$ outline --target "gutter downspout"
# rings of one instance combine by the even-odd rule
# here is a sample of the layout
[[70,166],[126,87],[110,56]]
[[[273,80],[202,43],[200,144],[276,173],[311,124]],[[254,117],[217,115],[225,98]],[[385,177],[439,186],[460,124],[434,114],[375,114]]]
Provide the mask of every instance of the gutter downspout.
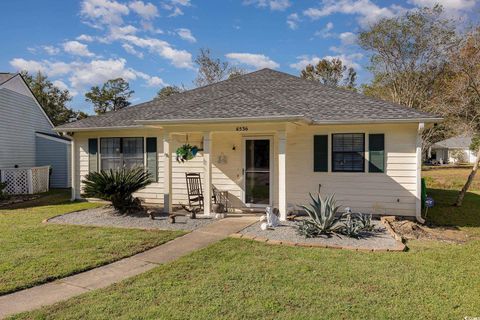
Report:
[[418,126],[416,141],[416,160],[417,164],[416,173],[416,210],[415,215],[416,219],[419,223],[424,224],[426,220],[422,218],[421,213],[422,209],[421,196],[421,183],[422,161],[422,133],[425,128],[425,123],[421,122]]
[[69,135],[65,132],[63,132],[62,135],[71,139],[71,151],[70,149],[71,155],[71,201],[75,201],[76,199],[76,189],[75,187],[76,183],[76,179],[75,175],[76,171],[75,146],[76,146],[75,141],[73,136]]

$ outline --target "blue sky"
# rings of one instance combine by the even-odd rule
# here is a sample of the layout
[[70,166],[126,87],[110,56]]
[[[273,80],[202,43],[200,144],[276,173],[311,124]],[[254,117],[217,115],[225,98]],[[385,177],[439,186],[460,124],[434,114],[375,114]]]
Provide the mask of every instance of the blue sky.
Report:
[[111,78],[122,77],[128,80],[135,93],[132,102],[137,103],[151,99],[163,85],[184,85],[190,89],[196,73],[193,59],[201,47],[209,47],[214,55],[251,71],[267,67],[298,75],[301,68],[324,57],[339,57],[347,64],[353,66],[359,74],[359,83],[368,81],[368,56],[355,45],[356,34],[363,28],[383,17],[390,17],[421,6],[430,6],[437,2],[443,4],[447,14],[467,20],[478,14],[479,5],[476,0],[417,0],[395,1],[353,0],[321,0],[317,1],[271,0],[95,0],[69,1],[47,0],[2,1],[1,35],[0,70],[12,72],[24,69],[31,72],[44,71],[57,86],[68,88],[75,96],[70,106],[91,113],[93,108],[84,100],[84,94],[91,86],[100,84]]

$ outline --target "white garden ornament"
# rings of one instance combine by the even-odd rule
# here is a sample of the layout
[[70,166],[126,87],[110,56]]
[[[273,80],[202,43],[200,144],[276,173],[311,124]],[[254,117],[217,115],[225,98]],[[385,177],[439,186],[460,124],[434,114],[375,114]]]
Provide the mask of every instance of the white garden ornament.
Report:
[[[260,226],[261,230],[266,230],[270,228],[274,228],[278,226],[280,221],[278,216],[278,212],[279,213],[277,208],[270,207],[266,207],[266,223],[262,223]],[[265,216],[260,217],[260,221],[265,221]]]

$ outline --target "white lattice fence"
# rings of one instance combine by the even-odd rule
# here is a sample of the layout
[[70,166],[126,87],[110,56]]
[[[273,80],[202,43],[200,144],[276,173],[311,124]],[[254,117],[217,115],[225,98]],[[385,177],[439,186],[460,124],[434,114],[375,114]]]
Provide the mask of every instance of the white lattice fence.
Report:
[[7,183],[5,191],[8,194],[32,194],[46,192],[49,190],[49,166],[45,166],[43,167],[19,168],[0,168],[0,181]]

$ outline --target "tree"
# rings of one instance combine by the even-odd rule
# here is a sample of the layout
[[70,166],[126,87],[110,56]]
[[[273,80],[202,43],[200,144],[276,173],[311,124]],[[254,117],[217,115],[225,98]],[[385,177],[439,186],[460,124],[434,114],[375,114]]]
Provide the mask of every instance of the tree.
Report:
[[301,71],[301,77],[308,80],[317,81],[324,84],[337,87],[341,87],[352,90],[355,90],[356,84],[356,79],[357,75],[355,71],[352,67],[347,68],[340,59],[334,58],[330,60],[326,59],[321,60],[314,66],[310,64],[306,66],[304,70]]
[[131,104],[128,100],[135,91],[130,90],[129,83],[122,78],[117,78],[109,80],[103,84],[101,88],[97,86],[92,87],[90,91],[85,94],[86,101],[93,103],[95,112],[98,114],[103,114],[109,111],[116,111],[127,107]]
[[88,116],[86,113],[79,111],[74,111],[66,105],[73,99],[67,89],[61,89],[56,86],[49,80],[47,76],[39,72],[34,76],[30,75],[27,71],[22,71],[21,74],[23,78],[44,110],[45,112],[52,122],[54,126],[58,126],[70,122],[84,118]]
[[[454,20],[443,18],[443,8],[437,5],[432,8],[425,8],[413,11],[409,11],[398,17],[383,19],[359,34],[359,43],[362,48],[371,53],[369,69],[373,72],[373,79],[371,83],[363,87],[363,93],[422,111],[440,113],[438,106],[432,102],[442,89],[438,82],[442,77],[449,58],[448,51],[457,44]],[[438,131],[442,130],[449,130],[449,120],[444,124],[423,131],[423,152],[439,137],[447,135]]]
[[245,70],[238,67],[232,66],[226,61],[222,61],[218,58],[212,57],[210,49],[206,48],[201,48],[199,53],[194,61],[198,67],[198,72],[196,77],[194,81],[195,86],[199,87],[215,83],[224,80],[228,78],[232,78],[239,75],[245,74]]
[[[480,27],[477,27],[463,38],[458,48],[451,51],[449,64],[441,83],[444,89],[436,101],[450,116],[467,125],[474,134],[475,138],[473,142],[477,141],[480,131]],[[477,151],[477,159],[469,175],[465,184],[457,197],[455,204],[457,206],[461,206],[465,195],[474,179],[480,164],[480,147]]]
[[174,85],[175,86],[167,86],[162,88],[157,92],[156,99],[163,99],[172,95],[174,95],[182,92],[185,91],[184,89]]

